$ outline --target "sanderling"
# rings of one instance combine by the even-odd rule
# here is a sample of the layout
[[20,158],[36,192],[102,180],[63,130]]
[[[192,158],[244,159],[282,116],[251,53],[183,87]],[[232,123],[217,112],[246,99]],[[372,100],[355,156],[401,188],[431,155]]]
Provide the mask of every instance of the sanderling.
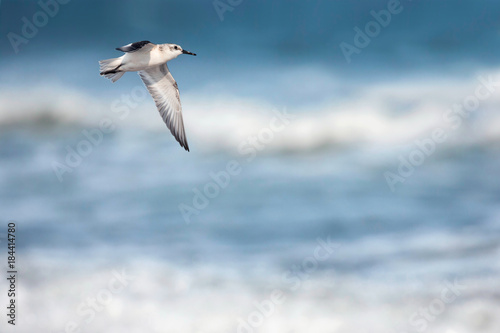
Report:
[[175,58],[181,54],[197,55],[182,49],[179,45],[173,44],[154,44],[148,41],[142,41],[129,44],[115,49],[126,53],[122,57],[115,58],[99,61],[101,74],[115,82],[124,75],[125,72],[132,72],[137,71],[152,96],[161,115],[168,128],[182,147],[189,151],[183,123],[182,110],[177,83],[171,74],[167,66],[167,62]]

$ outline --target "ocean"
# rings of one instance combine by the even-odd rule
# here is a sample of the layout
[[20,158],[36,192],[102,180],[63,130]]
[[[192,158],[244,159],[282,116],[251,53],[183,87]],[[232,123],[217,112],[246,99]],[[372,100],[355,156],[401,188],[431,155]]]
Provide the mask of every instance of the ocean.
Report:
[[[0,280],[0,332],[189,332],[440,333],[498,332],[500,328],[499,259],[500,237],[500,57],[500,3],[485,0],[353,1],[129,1],[2,1],[0,7],[0,257],[3,274]],[[115,84],[99,76],[98,60],[120,56],[114,48],[139,40],[178,44],[198,56],[181,56],[168,64],[179,86],[190,153],[180,147],[164,124],[138,75],[129,72]],[[10,296],[9,249],[9,225],[15,225],[15,296]],[[10,301],[15,300],[15,326],[10,323]]]

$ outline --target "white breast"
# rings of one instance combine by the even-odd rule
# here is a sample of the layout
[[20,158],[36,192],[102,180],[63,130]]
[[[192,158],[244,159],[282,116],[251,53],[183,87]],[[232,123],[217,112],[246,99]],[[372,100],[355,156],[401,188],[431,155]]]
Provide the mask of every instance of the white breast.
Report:
[[143,51],[141,50],[125,54],[123,60],[123,65],[120,69],[127,71],[139,71],[147,69],[147,68],[163,64],[172,59],[174,57],[169,57],[169,52],[162,51],[158,44],[150,50]]

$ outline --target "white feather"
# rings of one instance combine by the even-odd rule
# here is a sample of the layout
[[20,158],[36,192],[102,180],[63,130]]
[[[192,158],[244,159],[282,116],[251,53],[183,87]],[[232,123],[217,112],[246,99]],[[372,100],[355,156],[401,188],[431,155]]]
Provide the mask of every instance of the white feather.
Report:
[[165,64],[151,67],[145,70],[139,71],[140,76],[154,100],[162,118],[171,132],[182,147],[189,151],[189,149],[185,133],[182,114],[182,108],[177,83],[169,71],[166,62]]
[[126,53],[122,57],[100,61],[101,70],[101,74],[115,82],[126,72],[131,71],[137,71],[152,96],[161,115],[168,128],[182,147],[189,151],[189,149],[184,128],[182,113],[182,108],[177,84],[170,72],[166,63],[171,60],[184,53],[197,55],[187,51],[183,51],[180,46],[173,44],[165,44],[157,45],[147,41],[143,41],[126,45],[117,49]]

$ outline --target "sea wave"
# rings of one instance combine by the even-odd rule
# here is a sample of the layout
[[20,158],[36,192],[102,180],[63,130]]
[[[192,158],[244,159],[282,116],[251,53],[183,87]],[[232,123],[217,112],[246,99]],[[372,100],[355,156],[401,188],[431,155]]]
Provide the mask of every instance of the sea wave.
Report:
[[[317,103],[313,101],[305,105],[274,105],[267,100],[229,95],[209,95],[203,92],[193,92],[183,95],[184,118],[187,134],[196,145],[204,149],[239,151],[246,144],[262,145],[267,152],[305,152],[342,147],[347,145],[398,146],[412,145],[415,141],[433,137],[435,130],[441,130],[447,138],[446,145],[483,144],[497,143],[500,139],[500,116],[496,111],[500,106],[500,96],[495,91],[489,92],[487,98],[476,98],[478,88],[488,92],[482,82],[489,79],[487,74],[467,81],[435,80],[374,84],[356,87],[349,94],[334,101]],[[153,102],[141,84],[123,92],[112,91],[111,97],[93,96],[83,91],[59,86],[53,87],[36,87],[30,90],[12,88],[3,90],[0,94],[0,124],[4,129],[13,126],[53,126],[61,128],[66,126],[97,127],[103,119],[110,119],[119,131],[132,128],[156,132],[166,132],[165,127],[158,116]]]
[[[95,263],[84,259],[72,264],[42,251],[43,256],[32,253],[26,254],[23,260],[31,273],[19,282],[20,295],[19,306],[27,313],[36,313],[46,319],[41,322],[34,316],[25,316],[22,320],[21,332],[43,331],[62,332],[71,324],[85,331],[104,332],[219,332],[364,332],[430,332],[497,332],[500,326],[499,317],[500,309],[495,299],[495,280],[489,277],[451,277],[435,280],[422,279],[417,276],[393,276],[389,273],[379,280],[358,274],[345,274],[331,270],[318,270],[302,275],[299,285],[283,279],[283,272],[270,271],[260,272],[265,278],[256,279],[250,271],[241,271],[201,264],[180,266],[139,256],[126,263],[116,263],[111,267],[103,262]],[[278,302],[273,295],[281,294]],[[4,290],[7,282],[0,282]]]

